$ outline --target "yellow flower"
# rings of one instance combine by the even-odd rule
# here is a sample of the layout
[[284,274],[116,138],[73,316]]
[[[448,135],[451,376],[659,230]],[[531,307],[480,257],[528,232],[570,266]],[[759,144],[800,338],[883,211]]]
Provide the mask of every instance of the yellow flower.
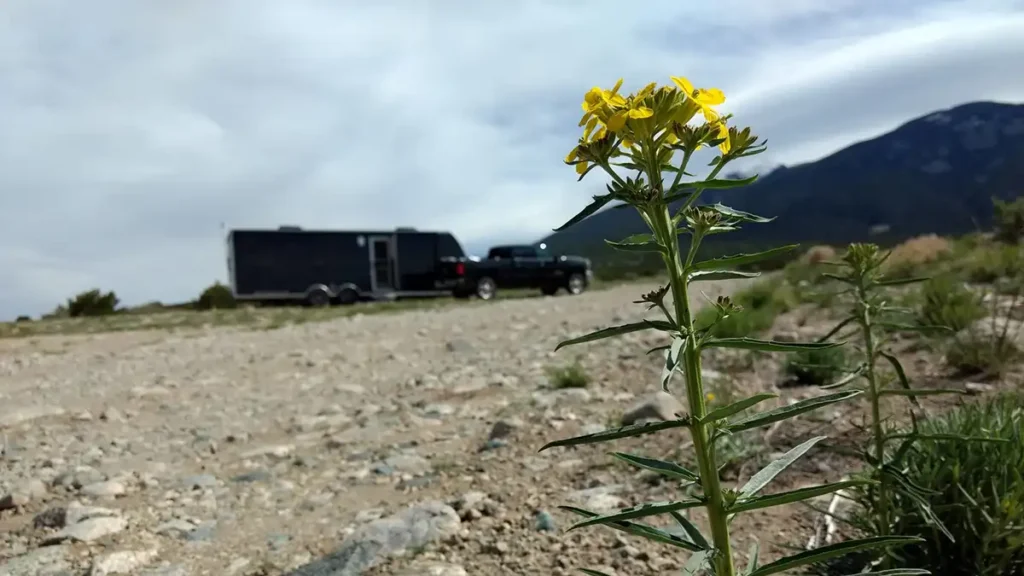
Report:
[[624,105],[621,109],[615,111],[606,123],[607,128],[614,132],[618,132],[625,126],[627,119],[641,119],[653,116],[653,111],[649,108],[642,105],[638,99],[633,99]]
[[564,160],[565,163],[570,164],[576,162],[575,167],[577,174],[582,175],[589,168],[589,161],[577,161],[579,156],[579,147],[577,146],[571,150]]
[[584,95],[584,99],[581,105],[584,112],[584,116],[580,121],[579,125],[582,126],[590,122],[595,116],[603,123],[605,118],[610,115],[608,112],[610,108],[617,107],[625,105],[625,99],[617,93],[623,83],[623,79],[619,79],[611,90],[604,90],[599,87],[594,87]]
[[708,122],[712,122],[718,118],[718,113],[711,107],[719,105],[725,102],[725,95],[721,90],[714,88],[695,88],[687,78],[674,76],[670,78],[690,99],[700,106],[701,111]]
[[708,392],[710,393],[706,393],[706,397],[707,401],[712,402],[714,401],[716,397],[714,393]]
[[720,119],[716,122],[715,129],[716,132],[715,139],[724,139],[719,145],[719,149],[723,154],[727,154],[731,150],[730,133],[728,128],[726,125],[725,121]]

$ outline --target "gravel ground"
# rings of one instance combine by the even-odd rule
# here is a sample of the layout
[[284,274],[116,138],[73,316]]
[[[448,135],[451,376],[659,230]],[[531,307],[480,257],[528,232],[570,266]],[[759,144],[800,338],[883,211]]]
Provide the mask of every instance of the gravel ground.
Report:
[[[653,397],[662,360],[643,352],[661,342],[653,332],[552,352],[563,337],[643,317],[645,308],[630,302],[656,286],[635,284],[569,297],[539,298],[346,318],[267,330],[224,328],[178,331],[144,331],[0,341],[0,575],[143,574],[147,576],[293,574],[569,574],[579,567],[602,567],[610,574],[640,574],[679,568],[686,555],[599,527],[564,533],[572,518],[556,507],[569,502],[600,510],[680,496],[670,485],[611,462],[606,447],[536,453],[543,442],[617,424],[624,411]],[[744,551],[756,535],[769,557],[783,545],[805,542],[812,524],[799,510],[783,510],[780,516],[745,516],[736,521],[737,543]],[[593,381],[585,388],[552,390],[546,370],[578,359]],[[662,457],[687,445],[682,434],[622,444]],[[822,480],[837,478],[827,461],[811,459],[803,472]],[[774,379],[753,369],[744,381],[744,389],[771,388]],[[781,488],[807,480],[798,472],[781,478]],[[712,297],[732,286],[708,284],[704,292]]]

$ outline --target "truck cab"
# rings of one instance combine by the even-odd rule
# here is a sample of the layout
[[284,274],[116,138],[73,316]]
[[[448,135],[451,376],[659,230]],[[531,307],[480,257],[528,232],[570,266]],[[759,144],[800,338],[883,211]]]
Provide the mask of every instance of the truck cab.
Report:
[[544,243],[537,245],[501,245],[490,248],[486,258],[477,262],[469,261],[463,263],[461,279],[455,291],[455,296],[464,297],[474,294],[482,299],[492,299],[499,289],[540,289],[544,295],[555,295],[561,288],[574,295],[582,293],[591,283],[593,276],[591,264],[587,258],[552,254]]

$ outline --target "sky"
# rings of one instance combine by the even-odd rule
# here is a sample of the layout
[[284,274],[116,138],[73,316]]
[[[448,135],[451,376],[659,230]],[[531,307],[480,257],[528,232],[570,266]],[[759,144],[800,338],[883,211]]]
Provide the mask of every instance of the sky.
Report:
[[92,287],[115,291],[125,304],[184,301],[227,275],[223,227],[388,228],[403,226],[452,231],[473,253],[499,242],[533,242],[575,213],[604,185],[597,178],[579,183],[562,158],[576,142],[582,94],[594,85],[609,87],[621,76],[628,90],[678,74],[727,93],[723,110],[770,142],[759,167],[811,161],[857,141],[886,132],[915,117],[977,99],[1023,103],[1024,0],[718,0],[708,3],[655,0],[634,4],[601,0],[488,2],[477,0],[6,0],[0,3],[0,320],[50,311],[67,297]]

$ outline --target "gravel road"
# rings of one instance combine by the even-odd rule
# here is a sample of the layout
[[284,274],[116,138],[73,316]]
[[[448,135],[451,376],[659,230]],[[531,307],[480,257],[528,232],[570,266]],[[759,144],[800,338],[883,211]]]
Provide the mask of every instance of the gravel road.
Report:
[[[645,316],[644,307],[630,302],[656,286],[635,284],[585,294],[473,304],[450,308],[353,317],[268,330],[220,328],[178,332],[154,331],[0,341],[0,575],[143,574],[147,576],[293,574],[569,574],[580,566],[603,566],[612,574],[637,574],[676,568],[684,557],[602,528],[561,533],[572,520],[556,506],[572,501],[598,509],[626,505],[638,489],[633,472],[612,471],[604,450],[536,452],[545,441],[614,424],[623,411],[655,391],[660,359],[643,354],[658,338],[646,333],[553,353],[554,345],[565,337]],[[593,380],[587,388],[551,390],[547,370],[578,358]],[[712,297],[730,286],[708,284],[704,291]]]

